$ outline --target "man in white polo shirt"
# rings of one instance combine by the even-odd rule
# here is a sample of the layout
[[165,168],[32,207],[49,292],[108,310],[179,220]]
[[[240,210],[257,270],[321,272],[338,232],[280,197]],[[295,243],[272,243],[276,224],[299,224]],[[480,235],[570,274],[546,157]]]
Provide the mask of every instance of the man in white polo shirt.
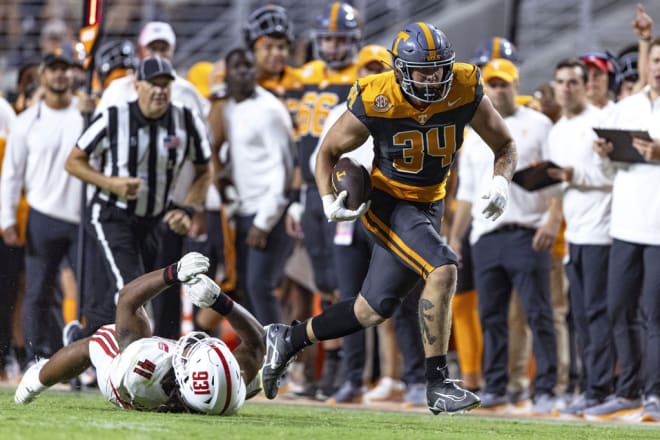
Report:
[[[457,196],[457,204],[450,244],[456,247],[469,225],[471,210],[473,220],[470,240],[473,245],[473,258],[476,289],[479,294],[479,309],[484,337],[484,371],[485,389],[482,395],[482,407],[496,407],[507,404],[507,319],[511,294],[514,287],[518,290],[534,338],[533,349],[536,361],[535,394],[534,412],[545,414],[552,412],[556,401],[553,392],[557,378],[557,350],[550,295],[550,249],[560,228],[560,216],[547,216],[552,198],[545,192],[528,192],[515,184],[510,187],[509,205],[503,215],[493,222],[484,219],[481,212],[486,201],[481,198],[491,180],[493,159],[489,147],[471,131],[466,137],[459,163],[459,186]],[[548,158],[544,147],[552,122],[541,113],[515,104],[518,87],[518,71],[514,64],[505,59],[495,59],[484,65],[483,72],[487,94],[496,109],[503,117],[518,147],[518,169]]]
[[596,135],[592,128],[598,126],[604,111],[589,103],[587,90],[588,72],[584,62],[576,58],[561,60],[556,66],[554,84],[555,96],[562,110],[562,116],[552,128],[548,141],[551,160],[562,168],[548,170],[548,174],[567,183],[562,188],[563,211],[566,224],[565,238],[569,244],[569,259],[566,270],[569,281],[572,318],[578,335],[581,349],[583,396],[564,410],[562,414],[581,416],[585,409],[602,403],[612,390],[615,357],[614,348],[611,343],[612,334],[611,325],[607,316],[607,271],[611,240],[609,233],[610,222],[612,178],[604,175],[598,165],[598,157],[591,147]]
[[[642,91],[618,102],[603,125],[609,128],[648,130],[652,141],[634,139],[632,144],[649,163],[619,163],[610,161],[607,156],[613,146],[601,137],[594,142],[594,149],[602,158],[602,170],[614,176],[610,235],[613,239],[610,255],[608,282],[608,314],[613,324],[614,339],[621,371],[616,389],[616,398],[585,411],[585,419],[612,419],[638,411],[642,403],[639,397],[644,396],[641,418],[647,421],[660,421],[660,271],[657,266],[660,259],[660,198],[658,191],[660,184],[660,66],[660,37],[650,42],[648,61],[648,84]],[[643,333],[638,317],[640,308],[647,324]]]
[[12,126],[8,139],[4,161],[2,165],[0,226],[5,244],[14,247],[21,244],[18,234],[17,209],[22,190],[25,190],[30,209],[27,230],[27,244],[25,252],[25,267],[26,289],[23,310],[23,324],[27,359],[50,356],[61,347],[59,335],[62,329],[61,296],[56,293],[56,276],[61,263],[65,257],[74,265],[76,264],[77,230],[80,219],[81,183],[64,171],[64,164],[69,152],[83,130],[83,119],[78,108],[78,101],[72,94],[71,68],[75,63],[73,51],[70,47],[63,47],[45,56],[39,69],[43,95],[40,101],[20,114]]

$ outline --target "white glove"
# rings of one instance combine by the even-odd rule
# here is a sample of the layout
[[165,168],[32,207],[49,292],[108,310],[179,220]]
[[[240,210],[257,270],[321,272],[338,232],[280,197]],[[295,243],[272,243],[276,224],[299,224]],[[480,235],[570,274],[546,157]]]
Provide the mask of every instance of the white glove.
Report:
[[304,212],[304,206],[299,202],[295,202],[291,203],[287,210],[287,215],[289,215],[295,222],[299,224],[301,221],[302,216]]
[[346,191],[341,191],[336,198],[333,194],[329,194],[322,197],[323,209],[328,221],[352,221],[364,215],[369,209],[371,201],[368,201],[360,205],[357,210],[351,210],[345,207],[344,202],[348,194]]
[[183,256],[177,263],[177,276],[178,280],[185,283],[197,275],[202,274],[208,271],[210,265],[209,258],[197,252],[190,252]]
[[201,308],[208,308],[212,306],[222,291],[220,288],[214,281],[204,274],[201,274],[194,277],[187,282],[183,284],[184,291],[188,296],[193,304]]
[[508,199],[508,191],[509,183],[502,175],[497,175],[492,178],[491,186],[487,194],[481,197],[484,199],[488,199],[488,203],[482,212],[485,218],[494,221],[501,216],[506,206]]

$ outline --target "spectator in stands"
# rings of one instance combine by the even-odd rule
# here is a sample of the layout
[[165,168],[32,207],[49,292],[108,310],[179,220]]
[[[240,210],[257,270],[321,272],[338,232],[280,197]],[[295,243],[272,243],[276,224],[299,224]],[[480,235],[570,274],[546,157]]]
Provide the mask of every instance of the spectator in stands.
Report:
[[72,31],[62,19],[54,18],[44,24],[41,31],[39,42],[40,49],[42,54],[47,54],[52,53],[59,48],[73,45],[73,35]]

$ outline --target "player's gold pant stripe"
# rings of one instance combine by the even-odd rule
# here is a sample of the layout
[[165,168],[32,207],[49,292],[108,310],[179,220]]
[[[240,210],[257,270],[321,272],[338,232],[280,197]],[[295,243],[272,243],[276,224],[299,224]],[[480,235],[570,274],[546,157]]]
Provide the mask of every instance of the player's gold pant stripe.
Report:
[[405,261],[421,275],[423,279],[426,279],[429,273],[433,270],[433,266],[413,250],[406,245],[405,242],[384,223],[370,210],[363,217],[365,225],[372,232],[389,248]]
[[425,36],[430,53],[428,58],[435,61],[436,55],[436,49],[433,37],[430,30],[427,25],[423,22],[419,22],[417,23],[423,32]]
[[492,42],[493,46],[493,49],[491,59],[500,58],[500,48],[501,42],[500,37],[494,37]]
[[337,31],[337,20],[341,3],[342,2],[336,2],[332,4],[330,16],[329,26],[328,30],[331,31]]
[[362,221],[366,228],[371,232],[386,246],[393,252],[397,255],[426,280],[427,273],[426,275],[423,270],[416,262],[412,260],[401,250],[391,241],[386,237],[384,233],[378,229],[378,227],[370,223],[366,215],[362,217]]
[[435,268],[430,264],[420,255],[408,246],[402,239],[374,214],[371,211],[367,214],[371,214],[371,220],[392,239],[394,243],[398,245],[406,254],[420,265],[425,272],[429,273]]

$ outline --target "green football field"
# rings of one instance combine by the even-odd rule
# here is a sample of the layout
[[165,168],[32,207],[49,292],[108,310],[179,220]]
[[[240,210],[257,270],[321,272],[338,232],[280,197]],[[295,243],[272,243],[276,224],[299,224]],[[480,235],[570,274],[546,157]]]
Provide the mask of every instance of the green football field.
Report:
[[403,439],[407,440],[428,439],[440,440],[451,439],[551,439],[555,440],[594,439],[603,440],[660,439],[660,426],[621,424],[594,424],[548,420],[533,420],[492,418],[470,415],[448,417],[419,413],[385,412],[266,403],[247,403],[235,417],[215,417],[184,414],[162,414],[125,411],[114,408],[97,393],[72,393],[64,391],[48,391],[27,407],[13,404],[13,388],[0,388],[0,440],[29,439],[89,439],[94,440],[117,439],[207,439],[211,440],[240,439],[304,439],[308,440],[325,439],[337,440],[352,439]]

